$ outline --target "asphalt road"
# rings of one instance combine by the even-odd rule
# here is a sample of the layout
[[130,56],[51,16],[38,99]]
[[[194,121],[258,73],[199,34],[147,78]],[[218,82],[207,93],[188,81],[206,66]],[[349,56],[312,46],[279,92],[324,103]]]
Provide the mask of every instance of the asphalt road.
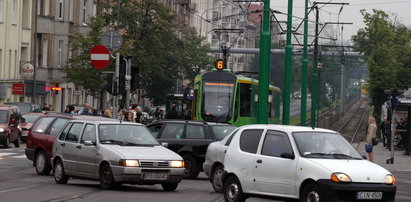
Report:
[[[131,185],[124,185],[118,189],[114,190],[101,190],[97,181],[70,179],[67,185],[62,185],[56,184],[52,175],[46,176],[41,176],[37,175],[32,165],[31,161],[27,160],[24,154],[24,149],[25,145],[23,143],[22,148],[13,149],[15,148],[6,149],[0,148],[0,200],[10,202],[32,202],[51,201],[55,202],[66,201],[88,201],[92,202],[113,201],[147,201],[160,202],[164,201],[171,202],[219,202],[223,201],[223,195],[214,192],[211,185],[204,174],[202,172],[199,178],[194,180],[183,180],[175,192],[164,192],[160,185],[149,186]],[[411,200],[411,172],[406,171],[394,172],[396,176],[398,188],[396,201],[403,202]],[[249,198],[246,202],[273,201],[271,200],[256,198]]]

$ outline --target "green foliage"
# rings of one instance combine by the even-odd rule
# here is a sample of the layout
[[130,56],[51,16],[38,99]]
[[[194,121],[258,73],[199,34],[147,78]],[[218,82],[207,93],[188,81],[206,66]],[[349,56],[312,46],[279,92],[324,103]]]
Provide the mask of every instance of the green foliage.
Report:
[[[186,28],[180,23],[180,19],[185,16],[179,16],[161,3],[155,0],[147,0],[143,1],[137,0],[121,1],[119,13],[118,10],[117,0],[99,4],[99,8],[107,8],[113,11],[103,15],[106,27],[113,27],[118,26],[123,38],[123,46],[120,51],[122,55],[131,55],[133,59],[132,72],[140,74],[140,85],[145,91],[145,96],[151,99],[155,105],[164,104],[167,95],[174,93],[177,79],[186,79],[193,80],[200,69],[205,69],[210,63],[210,57],[206,54],[210,47],[203,44],[204,38],[200,37],[191,30]],[[118,17],[120,23],[116,23]],[[180,39],[176,34],[181,35]]]
[[375,106],[374,111],[374,115],[379,116],[381,109],[381,105],[383,104],[387,97],[384,93],[384,89],[404,89],[411,86],[411,48],[410,43],[411,35],[411,31],[404,26],[390,20],[390,16],[383,11],[379,10],[373,10],[373,13],[368,13],[364,10],[360,11],[363,16],[366,27],[359,30],[352,38],[356,50],[364,53],[367,59],[369,72],[368,89],[372,100],[371,104]]
[[63,69],[69,82],[72,82],[79,86],[83,86],[84,89],[86,89],[86,93],[90,95],[97,96],[100,91],[100,86],[103,81],[99,76],[101,71],[96,69],[92,68],[90,58],[90,51],[92,47],[100,43],[100,39],[102,34],[103,19],[96,17],[98,18],[91,18],[89,23],[90,31],[86,34],[77,33],[74,37],[72,44],[69,48],[73,52],[73,56],[68,61],[66,65]]

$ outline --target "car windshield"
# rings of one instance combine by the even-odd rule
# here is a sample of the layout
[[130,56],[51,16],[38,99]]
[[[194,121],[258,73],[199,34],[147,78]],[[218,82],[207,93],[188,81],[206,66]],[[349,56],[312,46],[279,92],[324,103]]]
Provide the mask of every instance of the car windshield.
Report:
[[99,137],[100,143],[105,144],[118,144],[124,146],[147,146],[160,145],[157,141],[151,134],[144,126],[127,124],[103,124],[99,126]]
[[23,115],[23,119],[24,118],[26,123],[34,123],[35,121],[40,115],[35,115],[31,114],[29,115]]
[[1,111],[0,112],[0,123],[7,123],[8,117],[8,111],[3,110]]
[[362,159],[361,155],[355,150],[352,146],[344,137],[337,133],[315,132],[294,132],[293,136],[297,145],[299,152],[302,157],[311,158],[323,158],[346,159]]
[[214,134],[214,135],[217,140],[221,140],[222,139],[232,132],[237,127],[230,125],[215,125],[217,126],[212,126],[212,127]]
[[27,113],[32,111],[31,108],[31,106],[29,105],[15,105],[19,107],[17,108],[19,108],[21,113]]

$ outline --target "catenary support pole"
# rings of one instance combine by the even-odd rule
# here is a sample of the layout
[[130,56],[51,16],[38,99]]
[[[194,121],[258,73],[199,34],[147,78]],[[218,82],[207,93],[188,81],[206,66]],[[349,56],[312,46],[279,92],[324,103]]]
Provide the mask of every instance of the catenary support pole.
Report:
[[283,124],[285,125],[289,125],[290,121],[290,101],[291,83],[291,79],[292,57],[292,46],[291,42],[292,32],[292,14],[293,0],[288,0],[288,4],[287,35],[286,44],[285,51],[286,49],[285,58],[284,79],[283,100]]
[[301,89],[301,106],[300,121],[300,125],[305,127],[306,123],[306,117],[307,97],[307,89],[308,59],[308,50],[307,46],[308,40],[308,0],[305,0],[305,8],[304,29],[304,36],[303,57],[302,68]]

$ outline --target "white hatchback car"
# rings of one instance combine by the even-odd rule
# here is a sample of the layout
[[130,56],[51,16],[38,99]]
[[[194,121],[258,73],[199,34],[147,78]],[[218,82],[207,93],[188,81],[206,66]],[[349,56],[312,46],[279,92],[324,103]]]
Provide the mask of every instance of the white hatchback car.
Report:
[[293,126],[271,125],[251,125],[241,127],[234,135],[227,149],[224,161],[225,171],[223,177],[225,201],[245,201],[247,196],[259,195],[292,200],[298,199],[305,202],[310,201],[346,201],[367,200],[394,201],[396,192],[395,179],[391,173],[378,165],[363,159],[345,138],[336,132],[325,129]]

